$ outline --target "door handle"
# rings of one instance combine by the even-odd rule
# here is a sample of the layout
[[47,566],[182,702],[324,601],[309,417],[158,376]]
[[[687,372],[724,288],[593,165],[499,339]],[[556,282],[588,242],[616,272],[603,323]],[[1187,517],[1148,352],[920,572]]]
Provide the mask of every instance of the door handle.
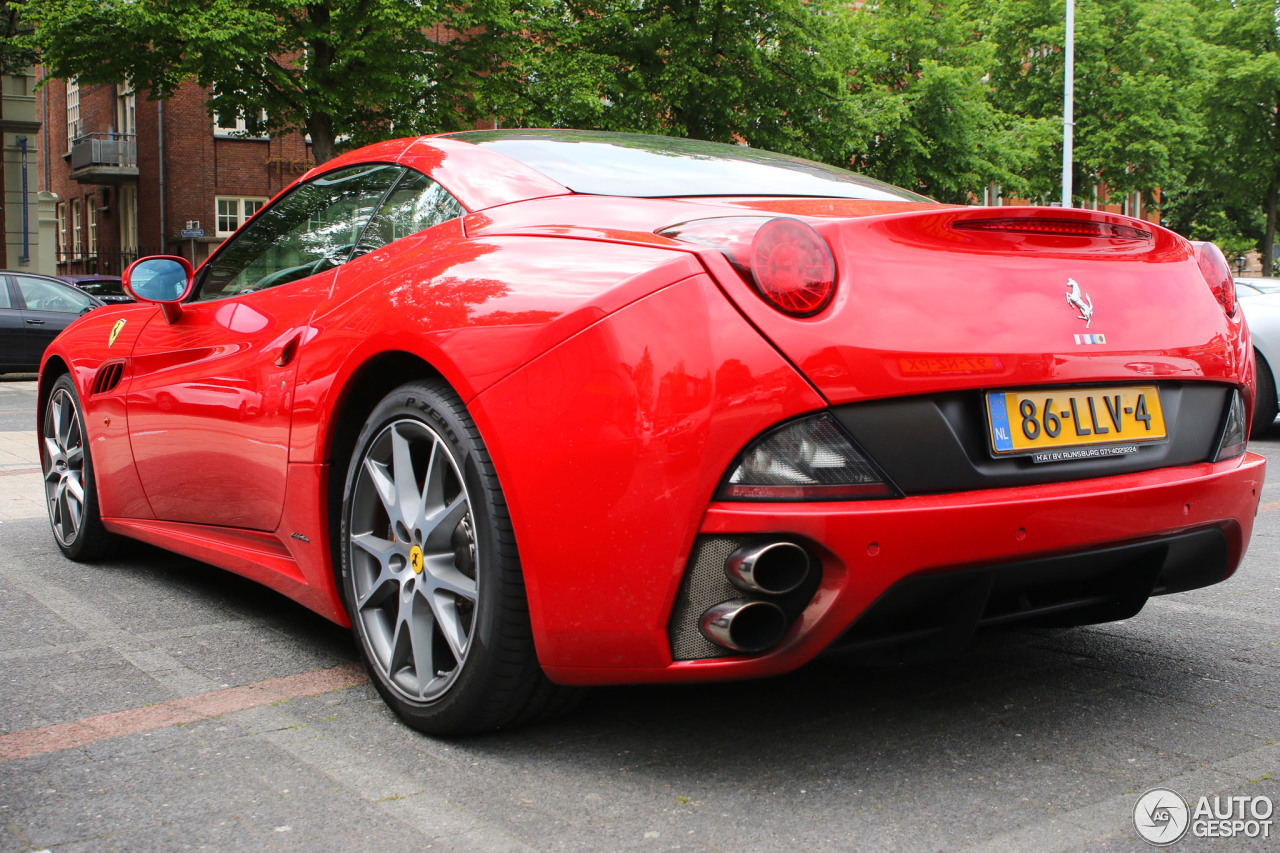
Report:
[[38,319],[31,319],[26,319],[26,323],[30,325],[45,325],[46,321]]
[[280,354],[273,364],[278,367],[282,368],[286,366],[293,360],[296,355],[302,335],[302,333],[298,333],[284,346]]

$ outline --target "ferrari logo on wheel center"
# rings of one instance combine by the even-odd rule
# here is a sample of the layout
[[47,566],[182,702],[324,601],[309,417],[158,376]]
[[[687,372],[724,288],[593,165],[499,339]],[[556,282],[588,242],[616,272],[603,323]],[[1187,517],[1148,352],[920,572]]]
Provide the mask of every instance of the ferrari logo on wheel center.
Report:
[[421,574],[423,570],[423,561],[424,563],[423,553],[420,547],[416,545],[411,548],[409,556],[409,564],[415,574]]

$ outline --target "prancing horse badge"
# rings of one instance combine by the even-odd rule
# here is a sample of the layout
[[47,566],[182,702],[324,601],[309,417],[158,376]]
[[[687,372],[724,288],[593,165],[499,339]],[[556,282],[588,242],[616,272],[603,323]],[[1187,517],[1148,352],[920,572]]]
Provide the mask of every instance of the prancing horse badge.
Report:
[[126,319],[119,319],[114,325],[110,333],[108,343],[108,348],[112,347],[120,332],[126,323]]
[[1068,279],[1067,283],[1069,288],[1066,294],[1066,302],[1080,311],[1079,318],[1086,322],[1086,329],[1090,326],[1093,313],[1093,308],[1091,298],[1082,292],[1080,285],[1073,279]]

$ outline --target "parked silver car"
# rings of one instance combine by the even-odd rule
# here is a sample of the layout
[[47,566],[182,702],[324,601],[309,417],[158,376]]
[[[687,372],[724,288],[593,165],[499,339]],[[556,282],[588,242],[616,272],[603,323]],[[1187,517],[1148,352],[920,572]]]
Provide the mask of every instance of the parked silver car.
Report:
[[1250,434],[1250,438],[1259,438],[1271,429],[1280,410],[1277,400],[1277,373],[1280,369],[1280,278],[1235,278],[1236,292],[1250,328],[1258,367],[1258,393]]

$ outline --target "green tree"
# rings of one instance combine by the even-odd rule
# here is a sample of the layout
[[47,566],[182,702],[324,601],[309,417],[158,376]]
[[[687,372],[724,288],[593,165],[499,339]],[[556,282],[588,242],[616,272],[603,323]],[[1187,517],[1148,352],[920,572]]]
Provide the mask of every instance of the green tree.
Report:
[[0,74],[9,74],[29,68],[36,62],[35,52],[21,38],[29,33],[18,14],[18,10],[6,0],[0,0]]
[[31,44],[38,48],[50,77],[77,78],[85,83],[111,83],[129,79],[152,99],[168,96],[184,81],[194,80],[211,91],[209,110],[224,115],[254,116],[265,110],[268,132],[309,132],[318,163],[335,156],[337,140],[347,137],[354,144],[385,138],[403,126],[429,124],[436,130],[465,128],[474,120],[474,103],[467,90],[475,72],[483,73],[495,59],[498,45],[491,37],[450,38],[449,33],[504,32],[505,0],[479,0],[462,8],[445,2],[390,0],[200,0],[19,0],[24,17],[36,28]]
[[851,93],[847,69],[853,47],[840,4],[819,0],[801,3],[790,0],[548,0],[526,23],[527,48],[487,92],[503,116],[517,123],[656,133],[726,142],[740,142],[844,165],[867,146],[879,123],[895,120],[896,99],[883,92]]
[[1180,224],[1188,231],[1220,230],[1225,226],[1250,239],[1263,255],[1263,270],[1271,270],[1276,258],[1272,251],[1277,237],[1277,202],[1280,195],[1280,0],[1198,0],[1203,30],[1211,46],[1208,68],[1213,84],[1202,91],[1199,102],[1208,131],[1186,192],[1178,196],[1176,214]]
[[[1101,180],[1115,193],[1143,192],[1151,203],[1153,189],[1181,186],[1204,132],[1197,94],[1203,83],[1204,46],[1198,32],[1199,21],[1189,0],[1083,0],[1076,5],[1073,186],[1085,192]],[[995,45],[990,77],[997,105],[1013,114],[1058,122],[1055,157],[1038,157],[1026,172],[1033,194],[1055,198],[1061,187],[1061,129],[1064,82],[1065,3],[1061,0],[989,0],[985,34]]]
[[1055,128],[1044,119],[1015,117],[996,107],[986,77],[994,59],[991,43],[983,41],[973,21],[979,16],[971,3],[936,0],[885,0],[871,10],[849,12],[853,38],[858,46],[850,78],[856,91],[878,91],[893,99],[897,109],[886,113],[894,119],[876,125],[873,137],[856,161],[860,171],[946,201],[964,202],[988,183],[998,183],[1010,192],[1026,191],[1026,182],[1021,176],[1035,156],[1048,153]]

